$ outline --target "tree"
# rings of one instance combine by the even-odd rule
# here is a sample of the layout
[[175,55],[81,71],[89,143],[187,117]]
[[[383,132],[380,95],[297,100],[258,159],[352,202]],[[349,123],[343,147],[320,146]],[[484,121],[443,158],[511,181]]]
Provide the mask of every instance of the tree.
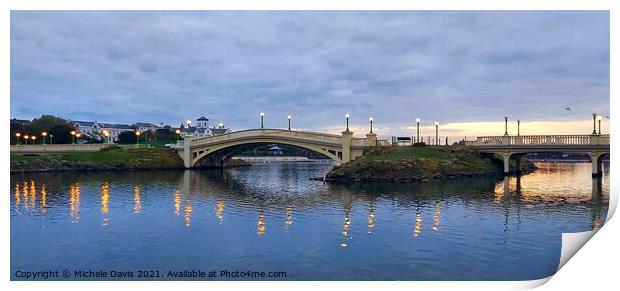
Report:
[[121,132],[118,136],[118,143],[121,144],[129,144],[136,143],[136,135],[134,131],[123,131],[125,132]]
[[72,137],[70,133],[73,129],[73,127],[65,124],[57,124],[48,129],[48,143],[52,142],[55,144],[68,144],[72,142]]
[[44,131],[50,131],[51,128],[57,125],[62,125],[67,126],[71,129],[67,133],[74,129],[72,124],[68,121],[62,118],[57,117],[52,115],[42,115],[41,117],[33,119],[32,122],[25,126],[26,131],[31,134],[35,134],[38,135]]

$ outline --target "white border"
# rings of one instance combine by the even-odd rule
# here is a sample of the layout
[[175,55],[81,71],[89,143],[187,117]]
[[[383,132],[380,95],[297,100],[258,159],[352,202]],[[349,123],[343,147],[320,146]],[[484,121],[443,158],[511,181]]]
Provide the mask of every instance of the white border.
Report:
[[[1,1],[0,19],[2,24],[0,52],[2,56],[2,68],[0,72],[1,88],[3,95],[1,110],[6,118],[10,117],[9,106],[10,84],[10,10],[177,10],[327,10],[389,10],[404,9],[427,10],[611,10],[611,68],[619,68],[618,61],[613,52],[618,52],[618,1],[606,0],[557,0],[485,1],[481,0],[419,1],[333,1],[319,0],[303,3],[281,0],[245,1],[234,0],[226,1],[202,1],[180,0],[170,1],[156,0],[146,1],[110,0],[106,1],[66,0],[44,1],[23,0],[18,2]],[[159,290],[173,287],[190,289],[262,287],[276,290],[331,288],[375,289],[379,288],[400,289],[422,288],[424,289],[475,290],[522,289],[537,287],[547,282],[549,278],[533,281],[510,282],[445,282],[296,282],[10,282],[9,265],[9,199],[1,199],[3,218],[2,223],[3,239],[1,239],[3,260],[0,271],[8,287],[23,289],[55,288],[66,290],[81,290],[85,289],[102,290],[121,287],[133,288],[137,287]],[[607,223],[562,269],[543,289],[548,290],[559,290],[581,288],[602,288],[616,285],[618,255],[616,251],[619,245],[618,233],[619,223],[614,220],[609,221],[617,204],[617,193],[620,181],[615,178],[619,158],[612,156],[610,207]],[[1,179],[5,189],[9,189],[9,155],[1,156],[6,169]],[[612,128],[617,125],[617,100],[610,98]],[[4,124],[0,134],[8,153],[8,125]],[[618,96],[618,87],[611,81],[611,96]],[[612,135],[612,145],[618,145],[619,141],[617,136]],[[617,75],[612,69],[610,79],[614,80]]]

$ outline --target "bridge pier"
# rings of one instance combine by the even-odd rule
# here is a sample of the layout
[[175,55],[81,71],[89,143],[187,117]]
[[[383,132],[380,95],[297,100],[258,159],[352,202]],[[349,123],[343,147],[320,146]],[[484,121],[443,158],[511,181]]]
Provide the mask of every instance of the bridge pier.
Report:
[[602,177],[603,172],[602,169],[602,154],[597,152],[593,152],[589,154],[591,162],[592,172],[592,178],[598,178]]
[[502,154],[503,160],[503,174],[506,176],[510,174],[510,153],[504,153]]
[[192,161],[193,159],[192,154],[190,148],[192,136],[187,134],[184,138],[184,149],[183,154],[184,166],[187,170],[188,169],[192,167]]
[[353,132],[348,130],[343,131],[342,133],[342,137],[341,142],[342,140],[342,163],[346,163],[352,160],[351,157],[351,146],[352,142]]

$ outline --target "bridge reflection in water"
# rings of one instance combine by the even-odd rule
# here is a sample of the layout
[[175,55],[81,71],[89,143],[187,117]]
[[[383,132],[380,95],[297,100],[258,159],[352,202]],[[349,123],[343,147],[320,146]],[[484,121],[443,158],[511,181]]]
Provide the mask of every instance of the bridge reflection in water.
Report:
[[[538,163],[539,171],[522,177],[471,179],[413,184],[367,184],[333,185],[307,180],[328,169],[325,165],[297,163],[259,166],[243,169],[208,171],[106,173],[65,175],[37,174],[11,177],[13,195],[11,217],[12,265],[35,266],[23,259],[34,255],[75,263],[50,250],[61,248],[61,252],[84,258],[93,267],[100,262],[88,242],[118,256],[112,262],[118,266],[129,263],[122,260],[138,259],[128,254],[136,243],[157,252],[152,260],[140,257],[144,264],[158,261],[181,265],[170,254],[184,258],[182,262],[235,262],[242,259],[271,265],[265,256],[271,256],[275,265],[295,259],[309,264],[296,266],[311,273],[318,264],[338,273],[325,265],[333,264],[335,268],[357,262],[346,253],[334,253],[334,249],[366,256],[389,269],[401,279],[410,278],[393,268],[412,269],[391,257],[404,259],[410,265],[414,258],[425,265],[446,264],[443,255],[456,265],[450,279],[483,278],[490,274],[505,276],[492,270],[502,267],[489,262],[491,258],[510,264],[527,264],[523,258],[495,258],[507,247],[542,258],[555,258],[561,232],[574,232],[600,228],[605,220],[609,196],[609,176],[590,180],[588,164]],[[481,256],[488,268],[488,274],[470,277],[457,271],[459,264],[477,259],[466,254],[468,250]],[[529,278],[547,275],[553,263],[542,263],[546,268],[515,272],[507,278]],[[36,240],[40,250],[25,256],[26,245]],[[352,269],[372,278],[371,271],[359,266]],[[430,271],[419,271],[427,278],[439,278]],[[346,272],[340,278],[353,278],[355,274]],[[216,253],[230,261],[224,261],[210,255]],[[262,255],[252,255],[249,249],[259,251]],[[451,267],[442,267],[445,272],[451,272]],[[393,278],[383,273],[380,279]]]

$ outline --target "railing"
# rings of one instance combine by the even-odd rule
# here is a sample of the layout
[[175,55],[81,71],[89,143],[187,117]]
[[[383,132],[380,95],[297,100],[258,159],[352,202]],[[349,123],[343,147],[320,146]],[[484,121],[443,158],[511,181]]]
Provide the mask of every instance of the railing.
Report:
[[534,135],[512,136],[482,136],[473,141],[468,141],[464,144],[468,146],[517,145],[608,145],[610,140],[610,135],[608,134],[600,135],[596,134],[591,135]]
[[[321,133],[289,130],[283,129],[251,129],[207,137],[192,139],[191,142],[191,146],[197,146],[206,144],[226,142],[226,141],[247,138],[261,137],[293,139],[298,140],[312,142],[316,143],[316,142],[328,144],[342,144],[342,136],[340,135]],[[368,141],[364,138],[352,138],[352,146],[366,146]],[[178,141],[174,147],[183,147],[185,141]]]
[[112,145],[113,144],[48,144],[44,145],[41,144],[37,145],[10,145],[10,153],[47,153],[78,152],[95,152]]

